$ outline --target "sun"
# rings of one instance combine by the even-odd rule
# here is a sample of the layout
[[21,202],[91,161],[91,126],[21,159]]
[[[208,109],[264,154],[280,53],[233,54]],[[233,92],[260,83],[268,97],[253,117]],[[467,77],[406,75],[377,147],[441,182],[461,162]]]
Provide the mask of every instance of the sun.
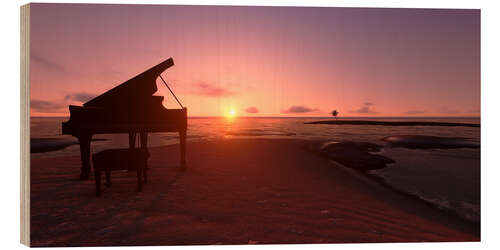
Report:
[[228,118],[232,118],[236,117],[236,115],[237,113],[235,108],[231,107],[228,109],[227,110],[225,116]]

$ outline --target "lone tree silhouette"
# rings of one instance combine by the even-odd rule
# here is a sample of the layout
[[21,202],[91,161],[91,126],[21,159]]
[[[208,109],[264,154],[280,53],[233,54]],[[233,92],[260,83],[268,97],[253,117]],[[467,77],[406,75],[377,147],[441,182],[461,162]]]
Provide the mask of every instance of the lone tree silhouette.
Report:
[[333,110],[331,114],[333,115],[331,116],[334,116],[337,121],[337,117],[339,113],[337,110]]

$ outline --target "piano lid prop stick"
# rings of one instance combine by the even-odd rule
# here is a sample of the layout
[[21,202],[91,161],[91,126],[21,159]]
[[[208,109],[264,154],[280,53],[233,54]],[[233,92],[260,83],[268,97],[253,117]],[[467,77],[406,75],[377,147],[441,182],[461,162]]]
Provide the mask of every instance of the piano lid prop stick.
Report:
[[162,79],[161,73],[159,76],[163,82],[172,94],[173,95],[175,99],[181,107],[181,108],[185,108],[184,107],[178,99],[174,93],[170,88],[163,78]]

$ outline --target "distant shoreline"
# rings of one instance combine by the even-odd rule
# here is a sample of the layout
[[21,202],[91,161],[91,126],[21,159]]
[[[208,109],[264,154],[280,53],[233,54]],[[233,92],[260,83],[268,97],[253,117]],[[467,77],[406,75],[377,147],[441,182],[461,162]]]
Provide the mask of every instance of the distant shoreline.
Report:
[[319,124],[342,125],[367,125],[390,126],[452,126],[473,127],[480,127],[480,124],[464,123],[439,122],[433,122],[413,121],[409,122],[405,121],[378,121],[356,120],[326,120],[322,121],[305,122],[304,124]]

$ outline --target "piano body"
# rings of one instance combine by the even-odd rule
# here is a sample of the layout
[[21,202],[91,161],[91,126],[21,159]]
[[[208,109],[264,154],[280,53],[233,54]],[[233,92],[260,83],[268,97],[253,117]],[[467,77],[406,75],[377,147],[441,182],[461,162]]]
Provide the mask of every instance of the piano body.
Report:
[[134,149],[136,142],[136,135],[140,135],[140,146],[146,149],[148,133],[161,132],[178,132],[180,139],[180,151],[181,167],[185,167],[185,155],[187,123],[187,108],[183,107],[179,109],[166,109],[162,104],[164,96],[152,96],[157,90],[156,80],[164,70],[174,65],[173,59],[170,58],[127,81],[85,103],[81,106],[69,105],[70,117],[68,121],[62,123],[62,134],[69,134],[78,138],[82,163],[80,179],[88,179],[90,172],[90,149],[92,136],[96,134],[127,133],[129,137],[129,147]]

